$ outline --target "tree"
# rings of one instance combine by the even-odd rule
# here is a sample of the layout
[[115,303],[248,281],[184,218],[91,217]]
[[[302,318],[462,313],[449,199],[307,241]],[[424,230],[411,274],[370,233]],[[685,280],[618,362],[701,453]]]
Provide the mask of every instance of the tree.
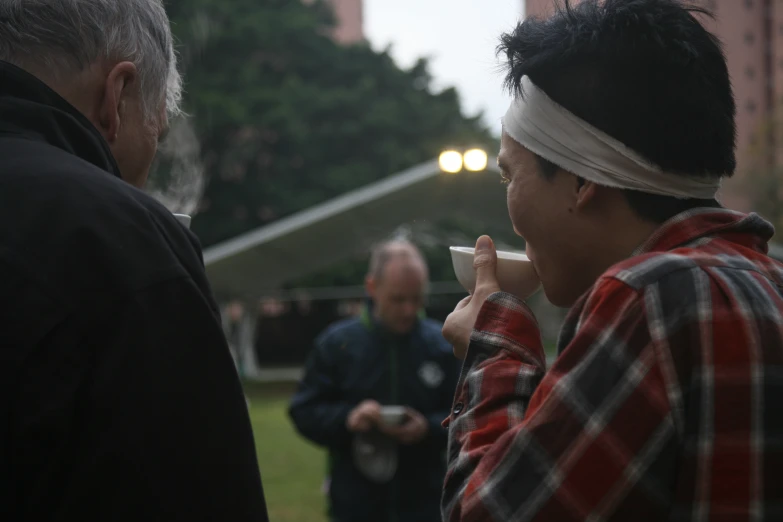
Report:
[[324,1],[307,5],[295,0],[169,0],[167,6],[181,50],[186,76],[186,109],[192,117],[208,182],[193,228],[205,246],[224,240],[431,158],[448,145],[459,144],[495,147],[496,143],[477,117],[462,116],[457,93],[453,88],[433,93],[426,60],[421,60],[408,70],[398,69],[387,51],[375,52],[368,45],[338,46],[327,35],[333,19]]

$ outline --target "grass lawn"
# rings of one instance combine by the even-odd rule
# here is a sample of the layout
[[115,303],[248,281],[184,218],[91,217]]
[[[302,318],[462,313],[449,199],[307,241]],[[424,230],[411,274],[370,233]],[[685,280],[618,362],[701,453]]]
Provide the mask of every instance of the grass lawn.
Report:
[[251,401],[250,414],[256,441],[256,447],[270,518],[273,522],[323,522],[327,520],[325,513],[326,507],[325,498],[321,491],[326,465],[326,456],[324,451],[306,441],[297,434],[286,413],[289,398],[294,388],[290,386],[264,386],[250,383],[245,385],[246,392]]

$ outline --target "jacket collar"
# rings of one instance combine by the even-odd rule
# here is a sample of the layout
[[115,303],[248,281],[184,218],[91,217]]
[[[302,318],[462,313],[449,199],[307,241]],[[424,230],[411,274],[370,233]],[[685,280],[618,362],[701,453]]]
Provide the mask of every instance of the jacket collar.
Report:
[[[373,308],[374,306],[372,301],[369,297],[365,299],[360,311],[359,319],[362,325],[368,330],[372,332],[376,332],[394,337],[405,337],[410,334],[403,335],[403,336],[392,334],[377,320],[373,313]],[[426,319],[426,311],[423,309],[418,313],[419,321],[412,331],[411,334],[415,332],[418,328],[421,320]]]
[[83,114],[36,77],[9,63],[0,61],[0,137],[14,137],[47,143],[76,156],[120,178],[119,169],[107,143],[94,126]]
[[729,241],[764,254],[768,254],[768,243],[775,231],[773,226],[755,213],[746,214],[722,208],[697,208],[680,214],[665,223],[635,251],[633,255],[668,251],[686,245],[702,238],[719,237]]

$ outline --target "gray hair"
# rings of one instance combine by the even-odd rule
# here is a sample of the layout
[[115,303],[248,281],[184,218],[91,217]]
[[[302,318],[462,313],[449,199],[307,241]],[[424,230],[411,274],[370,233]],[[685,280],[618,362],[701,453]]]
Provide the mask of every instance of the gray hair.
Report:
[[128,60],[137,66],[143,105],[146,117],[153,118],[164,99],[169,116],[179,115],[182,92],[182,80],[177,68],[177,62],[169,21],[161,0],[0,0],[0,59],[21,67],[38,67],[58,78],[73,75],[75,71],[81,71],[100,60]]

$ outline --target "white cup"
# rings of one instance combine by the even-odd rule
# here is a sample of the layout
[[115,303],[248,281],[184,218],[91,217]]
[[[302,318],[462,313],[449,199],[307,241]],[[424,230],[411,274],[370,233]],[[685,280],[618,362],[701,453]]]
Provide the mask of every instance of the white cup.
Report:
[[184,214],[176,214],[175,212],[174,216],[185,228],[190,229],[191,220],[191,216]]
[[[497,251],[498,262],[496,274],[501,290],[512,294],[522,299],[528,298],[538,290],[541,284],[532,262],[525,253]],[[458,281],[467,291],[472,293],[475,289],[476,281],[476,272],[473,267],[474,259],[474,248],[468,247],[450,247],[454,270]]]
[[394,426],[402,424],[407,415],[405,407],[401,406],[382,406],[380,412],[381,422],[388,426]]

